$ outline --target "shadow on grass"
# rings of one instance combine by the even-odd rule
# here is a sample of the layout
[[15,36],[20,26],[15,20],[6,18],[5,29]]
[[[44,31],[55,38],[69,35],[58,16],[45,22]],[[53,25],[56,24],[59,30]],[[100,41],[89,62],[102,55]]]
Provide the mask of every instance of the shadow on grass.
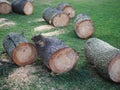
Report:
[[9,63],[4,62],[0,62],[3,64],[0,66],[0,78],[5,77],[7,77],[9,74],[10,73],[16,68],[19,67],[17,65]]
[[37,73],[36,73],[38,76],[38,81],[35,81],[38,83],[33,83],[35,84],[31,86],[34,86],[36,88],[35,86],[36,84],[41,85],[43,89],[48,89],[48,90],[52,87],[57,88],[55,89],[66,90],[80,90],[78,89],[83,90],[98,90],[96,89],[101,90],[99,89],[105,90],[107,85],[108,89],[112,90],[114,89],[119,90],[120,86],[117,84],[111,81],[109,81],[105,79],[98,75],[94,68],[87,63],[79,67],[77,67],[74,69],[66,73],[58,75],[52,74],[51,75],[51,71],[41,62],[38,63],[36,64],[39,65],[40,65]]

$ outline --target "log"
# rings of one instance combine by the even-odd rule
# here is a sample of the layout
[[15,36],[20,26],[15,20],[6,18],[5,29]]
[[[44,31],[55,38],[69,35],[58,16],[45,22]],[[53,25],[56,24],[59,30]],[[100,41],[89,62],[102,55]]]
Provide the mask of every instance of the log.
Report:
[[0,0],[0,14],[9,14],[12,10],[11,3],[9,1],[5,0]]
[[5,38],[3,42],[3,45],[4,49],[11,58],[12,60],[13,58],[13,60],[17,65],[22,66],[30,64],[34,62],[37,56],[37,52],[35,46],[31,43],[29,43],[27,39],[25,37],[23,33],[15,33],[11,32],[13,33],[9,33]]
[[75,28],[75,31],[78,37],[81,38],[85,39],[88,38],[93,35],[94,31],[94,27],[93,22],[90,17],[86,14],[79,14],[75,20],[75,24],[74,22],[75,26],[74,24]]
[[33,13],[34,9],[33,3],[29,0],[16,0],[12,2],[12,8],[15,13],[27,15],[31,15]]
[[62,42],[61,40],[51,37],[44,37],[41,35],[36,35],[38,36],[34,36],[32,39],[34,42],[36,46],[39,57],[42,59],[44,64],[50,69],[54,72],[58,74],[64,73],[69,71],[74,68],[74,67],[77,63],[78,59],[78,54],[75,50],[71,48],[67,45]]
[[99,39],[95,38],[90,38],[92,39],[89,39],[86,43],[84,48],[85,54],[86,57],[89,62],[93,65],[100,75],[107,79],[112,80],[112,81],[120,83],[120,50],[103,41]]
[[50,8],[45,9],[43,13],[43,19],[48,23],[56,27],[63,27],[68,25],[69,23],[69,16],[65,13],[61,11],[56,9],[57,8],[48,7]]
[[64,12],[71,18],[75,17],[75,11],[73,7],[69,4],[64,2],[63,2],[59,4],[58,3],[57,9],[63,11]]

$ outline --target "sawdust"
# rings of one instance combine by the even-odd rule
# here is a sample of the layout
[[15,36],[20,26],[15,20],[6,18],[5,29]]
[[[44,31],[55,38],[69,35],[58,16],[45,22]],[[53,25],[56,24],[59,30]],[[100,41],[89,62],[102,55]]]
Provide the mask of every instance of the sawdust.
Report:
[[0,18],[0,28],[3,28],[15,26],[15,22],[9,20],[5,18]]
[[44,36],[57,36],[61,34],[64,34],[65,33],[64,29],[60,29],[62,30],[50,32],[44,33],[41,34]]
[[20,67],[15,70],[8,76],[7,80],[6,80],[9,87],[13,89],[11,90],[19,90],[16,88],[23,87],[28,87],[30,84],[37,76],[33,74],[34,72],[35,74],[36,70],[35,66],[31,65],[27,65],[23,67]]
[[54,28],[56,28],[50,25],[41,25],[43,26],[39,26],[35,28],[34,27],[34,31],[45,31],[50,30]]
[[30,21],[27,22],[30,23],[34,23],[37,22],[35,23],[44,22],[44,19],[42,18],[37,18],[37,19]]

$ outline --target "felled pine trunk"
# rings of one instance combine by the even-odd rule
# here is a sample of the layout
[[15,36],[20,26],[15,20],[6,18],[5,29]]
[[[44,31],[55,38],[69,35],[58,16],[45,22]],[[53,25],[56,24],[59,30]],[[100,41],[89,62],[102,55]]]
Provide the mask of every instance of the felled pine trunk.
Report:
[[75,10],[74,9],[70,4],[66,3],[60,3],[59,5],[58,3],[57,9],[62,11],[68,14],[69,17],[71,18],[75,17]]
[[75,20],[75,24],[74,22],[75,26],[74,24],[75,27],[75,31],[78,37],[86,39],[84,38],[88,38],[93,35],[94,31],[94,27],[93,23],[91,19],[88,15],[84,14],[79,14]]
[[3,45],[4,49],[7,53],[13,60],[17,65],[21,66],[33,63],[35,61],[37,54],[36,48],[35,48],[33,44],[29,43],[28,41],[23,34],[24,33],[9,33],[5,38],[3,42]]
[[48,23],[56,27],[63,27],[68,25],[69,23],[69,16],[65,13],[61,12],[63,11],[58,10],[55,8],[50,7],[46,9],[45,10],[43,14],[43,19]]
[[70,71],[77,63],[78,59],[78,55],[76,51],[68,46],[68,45],[65,44],[61,41],[55,38],[51,37],[47,37],[47,38],[40,35],[36,36],[35,36],[31,39],[35,42],[39,57],[41,58],[46,66],[54,72],[60,74],[60,73],[64,73]]
[[11,12],[12,10],[11,3],[9,1],[5,0],[0,0],[0,14],[7,14]]
[[112,81],[120,83],[120,50],[103,41],[99,39],[95,38],[93,38],[89,39],[86,43],[84,48],[85,52],[85,55],[88,61],[95,66],[96,70],[100,73],[99,74],[108,79],[112,80]]
[[31,15],[33,13],[34,9],[33,3],[29,0],[16,0],[12,2],[12,7],[14,12],[20,14]]

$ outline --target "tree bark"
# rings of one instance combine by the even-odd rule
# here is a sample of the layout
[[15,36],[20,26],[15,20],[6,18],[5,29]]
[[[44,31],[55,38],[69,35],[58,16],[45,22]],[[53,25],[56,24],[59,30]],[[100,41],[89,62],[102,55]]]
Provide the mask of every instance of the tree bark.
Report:
[[35,43],[38,53],[39,56],[43,61],[46,66],[54,72],[59,74],[62,73],[68,72],[70,70],[76,65],[78,59],[78,55],[76,51],[71,48],[67,45],[65,44],[61,41],[55,38],[51,37],[49,37],[47,38],[40,35],[36,36],[35,35],[32,39]]
[[73,7],[69,4],[64,2],[65,3],[62,3],[58,4],[57,9],[63,11],[64,12],[71,18],[75,17],[75,11]]
[[21,33],[9,33],[5,38],[3,42],[3,46],[8,55],[12,58],[15,63],[20,66],[30,64],[34,62],[36,58],[37,54],[36,48],[35,48],[33,44],[29,43],[28,42],[28,41],[25,37],[23,33],[19,34]]
[[120,66],[120,50],[103,41],[99,39],[95,38],[90,38],[92,39],[89,39],[86,43],[84,48],[85,54],[86,57],[89,62],[94,65],[96,69],[99,73],[102,76],[115,82],[119,82],[120,84],[120,68],[119,70]]
[[68,18],[67,14],[63,13],[62,11],[58,10],[55,8],[50,7],[46,9],[45,9],[43,13],[43,19],[48,23],[56,27],[63,27],[68,25],[69,21],[69,16]]
[[19,14],[30,15],[33,13],[34,9],[33,3],[29,0],[16,0],[12,2],[12,7],[14,12]]
[[0,0],[0,14],[9,14],[12,10],[11,3],[9,1],[5,0]]
[[88,38],[93,35],[94,31],[94,27],[93,23],[91,19],[88,15],[84,14],[79,14],[75,20],[75,24],[74,22],[75,26],[74,24],[75,28],[75,31],[78,37],[83,38]]

